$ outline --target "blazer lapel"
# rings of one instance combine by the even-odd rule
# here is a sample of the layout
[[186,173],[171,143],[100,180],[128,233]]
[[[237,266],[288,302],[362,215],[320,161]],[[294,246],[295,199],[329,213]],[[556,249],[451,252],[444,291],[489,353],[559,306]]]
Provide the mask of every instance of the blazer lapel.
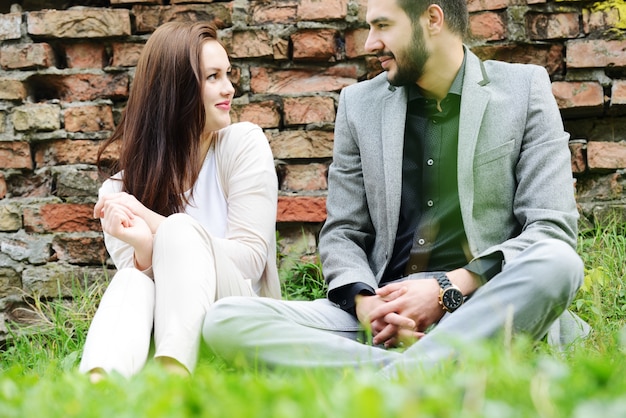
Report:
[[382,147],[381,161],[385,178],[386,190],[387,222],[388,226],[387,231],[387,252],[392,253],[398,226],[402,187],[402,165],[407,103],[407,94],[405,88],[389,86],[389,93],[384,97],[382,105],[384,109],[381,119]]
[[[490,96],[485,86],[489,85],[489,79],[482,61],[465,46],[466,62],[462,93],[459,126],[458,151],[458,180],[459,196],[462,214],[466,228],[471,224],[471,209],[473,205],[474,190],[473,166],[476,147],[483,118]],[[465,231],[469,236],[473,231]]]

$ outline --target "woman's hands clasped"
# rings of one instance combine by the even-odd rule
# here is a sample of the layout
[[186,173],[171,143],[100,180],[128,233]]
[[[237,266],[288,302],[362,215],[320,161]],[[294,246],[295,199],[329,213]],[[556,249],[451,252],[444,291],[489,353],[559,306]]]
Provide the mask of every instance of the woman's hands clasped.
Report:
[[124,192],[107,194],[99,199],[94,208],[94,217],[101,219],[102,227],[104,232],[132,246],[135,252],[135,264],[138,269],[145,270],[151,266],[152,256],[153,235],[164,217],[147,208],[133,196]]

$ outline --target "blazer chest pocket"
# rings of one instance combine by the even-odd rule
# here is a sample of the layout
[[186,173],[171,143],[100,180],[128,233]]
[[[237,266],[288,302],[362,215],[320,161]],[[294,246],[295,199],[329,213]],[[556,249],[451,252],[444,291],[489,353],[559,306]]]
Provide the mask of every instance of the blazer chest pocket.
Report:
[[490,162],[495,161],[504,157],[511,154],[515,146],[515,139],[512,139],[494,148],[488,150],[477,155],[474,160],[474,167],[477,168]]

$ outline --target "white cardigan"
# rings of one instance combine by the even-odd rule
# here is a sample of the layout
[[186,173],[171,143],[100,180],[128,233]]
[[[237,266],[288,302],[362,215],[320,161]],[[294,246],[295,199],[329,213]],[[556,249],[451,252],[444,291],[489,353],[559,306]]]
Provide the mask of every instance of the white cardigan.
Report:
[[[227,210],[224,237],[212,236],[239,269],[244,279],[250,279],[254,290],[260,296],[281,298],[276,262],[276,240],[277,180],[272,153],[264,133],[258,126],[248,122],[234,123],[219,131],[218,137],[212,146],[215,156],[217,181],[223,192]],[[132,246],[104,232],[106,247],[117,269],[134,266]],[[117,173],[113,178],[106,180],[100,189],[99,196],[122,191],[121,174]],[[143,273],[153,276],[150,268]]]

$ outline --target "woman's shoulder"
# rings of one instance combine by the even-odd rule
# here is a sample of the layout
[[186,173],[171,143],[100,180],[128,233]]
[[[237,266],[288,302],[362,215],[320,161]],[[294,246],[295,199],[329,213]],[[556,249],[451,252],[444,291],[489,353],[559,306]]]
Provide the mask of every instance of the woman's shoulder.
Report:
[[267,143],[267,138],[259,126],[250,122],[236,122],[220,130],[216,144],[217,150],[225,150],[223,151],[238,149],[242,147],[249,147],[251,143],[258,143],[261,139],[265,143]]
[[118,172],[104,181],[99,190],[99,196],[101,196],[113,193],[121,192],[123,186],[122,177],[122,173]]

